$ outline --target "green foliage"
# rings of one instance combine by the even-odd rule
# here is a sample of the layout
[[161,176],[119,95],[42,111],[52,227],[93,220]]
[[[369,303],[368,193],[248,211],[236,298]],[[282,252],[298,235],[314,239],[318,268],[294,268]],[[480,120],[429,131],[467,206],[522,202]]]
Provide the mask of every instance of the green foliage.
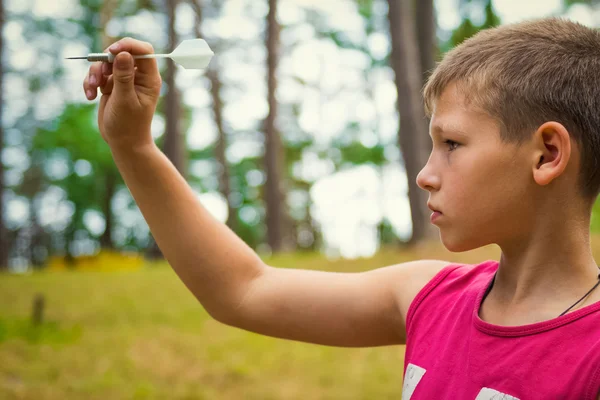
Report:
[[[238,205],[237,210],[236,220],[238,224],[236,233],[250,246],[254,248],[265,241],[266,230],[264,224],[264,210],[263,197],[264,183],[258,187],[250,186],[246,177],[248,172],[253,170],[264,171],[262,156],[245,158],[236,164],[230,165],[231,182],[231,190],[241,195],[241,200]],[[240,217],[240,211],[245,208],[249,210],[253,210],[257,213],[257,217],[252,220],[245,220]]]
[[[96,120],[96,104],[68,104],[59,118],[46,124],[38,130],[32,141],[31,156],[34,165],[40,165],[46,173],[45,180],[56,186],[61,187],[67,194],[68,200],[72,202],[75,208],[68,231],[71,236],[77,230],[87,230],[83,220],[83,214],[86,209],[95,209],[103,213],[102,206],[105,194],[104,179],[107,174],[113,174],[117,179],[117,185],[123,184],[122,178],[118,173],[108,146],[102,138],[98,130]],[[47,175],[48,168],[43,167],[57,158],[63,161],[68,165],[69,170],[66,176],[57,178]],[[90,174],[80,176],[76,173],[75,164],[81,160],[87,161],[91,166]]]
[[575,4],[595,5],[600,4],[600,1],[598,0],[563,0],[563,5],[568,8],[569,7]]
[[359,14],[364,18],[368,20],[372,18],[373,10],[373,6],[374,0],[357,0],[358,10]]
[[372,147],[368,147],[359,142],[352,142],[348,144],[339,146],[344,164],[345,163],[356,165],[366,164],[383,165],[386,160],[384,154],[385,146],[381,144],[378,144]]
[[95,104],[67,104],[61,116],[40,128],[32,143],[34,152],[38,151],[48,156],[61,149],[66,150],[71,161],[82,159],[89,161],[92,165],[103,171],[111,169],[116,171],[109,148],[102,138],[97,128]]
[[445,51],[447,51],[463,42],[465,40],[482,30],[485,29],[497,26],[502,22],[495,12],[493,6],[493,0],[462,0],[461,8],[464,8],[469,5],[476,4],[484,8],[485,19],[480,25],[476,24],[463,12],[463,18],[461,23],[453,32],[449,41],[442,46]]
[[103,1],[101,0],[80,0],[81,7],[83,12],[82,18],[75,21],[83,32],[83,37],[88,40],[90,49],[99,49],[92,52],[99,52],[105,50],[101,48],[101,40],[100,13]]
[[600,200],[598,199],[597,199],[592,208],[591,223],[591,231],[594,233],[600,233]]
[[378,226],[378,232],[379,242],[384,246],[396,243],[397,238],[392,225],[388,219],[384,218]]

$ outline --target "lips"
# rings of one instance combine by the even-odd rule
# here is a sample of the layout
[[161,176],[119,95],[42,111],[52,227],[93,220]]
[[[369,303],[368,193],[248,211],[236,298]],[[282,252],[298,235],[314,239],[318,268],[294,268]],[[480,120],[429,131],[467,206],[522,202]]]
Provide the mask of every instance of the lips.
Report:
[[431,215],[430,217],[431,223],[435,223],[437,219],[441,217],[443,215],[440,212],[436,211],[434,211]]
[[441,211],[430,204],[428,203],[427,205],[430,210],[434,212],[437,212],[441,214],[443,213]]

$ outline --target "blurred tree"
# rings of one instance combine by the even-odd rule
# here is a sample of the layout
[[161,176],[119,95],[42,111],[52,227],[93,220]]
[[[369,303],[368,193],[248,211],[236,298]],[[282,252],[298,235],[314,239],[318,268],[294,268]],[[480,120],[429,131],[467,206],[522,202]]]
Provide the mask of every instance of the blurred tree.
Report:
[[[187,174],[184,137],[182,133],[181,124],[182,117],[181,96],[176,84],[177,67],[173,61],[169,60],[167,63],[167,69],[165,79],[165,83],[167,87],[164,104],[166,127],[163,145],[163,150],[182,176],[186,178]],[[180,0],[166,0],[166,6],[168,21],[168,43],[169,51],[173,50],[179,45],[179,40],[176,29],[176,9]]]
[[600,0],[563,0],[563,5],[565,8],[564,12],[565,11],[571,6],[575,4],[585,4],[591,6],[595,6],[600,5]]
[[113,17],[115,12],[119,5],[119,0],[103,0],[100,11],[100,35],[103,52],[115,39],[108,35],[107,30],[107,26]]
[[[461,24],[453,31],[449,41],[444,46],[444,50],[447,51],[463,42],[465,40],[482,30],[496,26],[498,26],[501,22],[494,9],[492,0],[461,0],[459,4],[459,10],[462,20]],[[478,24],[473,22],[468,12],[469,8],[473,5],[484,8],[484,15],[485,17],[482,23]]]
[[293,246],[289,239],[290,230],[285,206],[285,193],[284,186],[285,176],[281,175],[285,164],[282,143],[276,124],[278,103],[276,98],[277,82],[276,76],[279,59],[279,42],[280,26],[277,20],[277,0],[268,0],[269,10],[267,15],[266,34],[265,42],[267,51],[267,78],[269,112],[264,124],[265,140],[265,152],[264,156],[266,175],[265,193],[267,236],[267,242],[273,253],[288,249]]
[[[105,219],[105,229],[100,239],[100,246],[104,249],[114,249],[115,247],[112,232],[113,232],[114,218],[111,205],[116,189],[117,178],[118,172],[114,169],[104,170],[104,188],[102,208]],[[107,25],[113,17],[114,12],[118,6],[119,0],[104,0],[100,14],[100,20],[102,43],[102,49],[108,48],[112,43],[115,40],[107,34]]]
[[25,257],[33,267],[42,267],[44,264],[51,245],[49,234],[45,231],[41,225],[38,204],[36,204],[36,196],[44,191],[47,187],[47,181],[44,176],[43,166],[36,162],[29,167],[24,173],[21,183],[14,191],[24,196],[29,202],[29,225],[20,232],[22,239],[25,239],[22,234],[26,232],[27,240],[24,240],[23,247],[27,250],[20,255]]
[[[436,60],[438,56],[437,24],[434,4],[434,0],[416,0],[416,7],[417,38],[419,50],[422,81],[422,87],[426,84],[430,74],[435,67]],[[432,141],[427,139],[424,142],[426,154],[430,154],[432,149]],[[422,118],[425,125],[425,131],[429,133],[429,118]]]
[[[43,173],[43,168],[35,157],[32,142],[41,129],[49,128],[57,120],[56,107],[60,110],[67,95],[61,88],[64,70],[62,60],[65,43],[88,40],[89,36],[80,34],[79,28],[84,27],[89,28],[91,20],[84,7],[82,18],[60,18],[35,16],[25,8],[17,6],[10,14],[11,22],[20,27],[22,33],[12,37],[13,42],[20,41],[21,45],[14,49],[24,51],[31,50],[36,53],[37,62],[31,64],[23,63],[23,58],[11,52],[2,64],[7,77],[13,82],[23,82],[29,89],[16,95],[27,105],[27,109],[11,122],[8,128],[12,149],[23,152],[24,156],[12,164],[8,174],[0,174],[4,178],[10,175],[12,187],[6,189],[22,202],[28,202],[28,218],[17,222],[10,235],[15,238],[9,251],[10,257],[21,262],[29,262],[37,265],[45,260],[51,248],[50,232],[40,225],[39,210],[39,201],[43,196],[42,191],[48,188],[47,180]],[[67,231],[53,233],[53,240],[61,242]],[[3,43],[2,49],[9,47],[7,43]],[[51,95],[53,100],[48,101]]]
[[[218,59],[213,59],[206,72],[206,76],[210,83],[210,90],[212,101],[213,116],[217,130],[217,142],[215,148],[215,158],[219,165],[218,180],[219,178],[219,191],[224,197],[227,203],[228,213],[226,224],[235,232],[237,229],[237,211],[232,202],[231,195],[231,186],[229,165],[226,158],[227,140],[224,124],[223,115],[223,101],[221,95],[221,91],[222,85],[217,65]],[[194,10],[196,17],[196,22],[194,26],[194,33],[197,38],[202,38],[202,27],[203,17],[201,0],[189,0],[190,4]],[[214,43],[212,43],[213,49],[217,54],[219,52]]]
[[[176,85],[176,77],[177,67],[172,60],[168,60],[166,75],[164,81],[167,87],[165,98],[163,103],[166,123],[166,127],[163,144],[163,151],[184,178],[187,178],[187,163],[185,151],[185,142],[181,127],[182,112],[181,103],[181,96]],[[175,50],[179,43],[179,39],[176,30],[176,11],[179,0],[166,0],[166,8],[168,20],[168,33],[169,51]],[[151,259],[163,258],[163,255],[151,234],[151,239],[146,255]]]
[[[103,212],[105,183],[97,177],[112,174],[118,177],[116,184],[123,184],[117,173],[110,151],[97,130],[95,104],[68,104],[60,117],[47,126],[39,129],[32,141],[31,156],[35,163],[28,173],[19,191],[26,195],[40,192],[46,186],[41,183],[40,171],[44,172],[43,181],[60,188],[65,192],[73,212],[69,223],[63,233],[65,237],[63,253],[69,263],[77,255],[74,251],[74,244],[79,236],[92,236],[85,224],[84,217],[87,211]],[[68,168],[65,175],[57,177],[51,174],[49,166],[55,161],[60,161]]]
[[437,27],[434,0],[416,0],[416,19],[417,35],[423,83],[425,83],[430,73],[434,69],[436,59],[438,55],[438,46],[436,33]]
[[[5,221],[4,217],[6,208],[4,192],[5,187],[4,178],[4,164],[0,156],[0,270],[4,269],[8,267],[8,257],[9,247],[8,232],[5,225]],[[5,46],[3,42],[4,14],[4,0],[0,0],[0,154],[2,154],[4,147],[3,110],[4,106],[3,89],[4,91],[3,82],[4,61],[3,56]]]
[[[34,15],[15,3],[3,2],[2,6],[15,8],[3,8],[3,20],[9,19],[13,25],[18,27],[10,42],[3,41],[1,51],[12,47],[12,51],[4,53],[2,57],[2,79],[5,84],[21,85],[25,88],[14,95],[12,105],[21,103],[25,107],[21,110],[17,111],[7,103],[3,104],[3,111],[12,110],[10,115],[4,114],[3,119],[2,151],[5,156],[10,150],[24,155],[13,159],[9,164],[2,164],[2,200],[7,201],[6,195],[22,203],[33,204],[33,199],[19,192],[19,186],[23,183],[27,170],[34,162],[29,156],[28,151],[32,138],[39,127],[55,116],[55,107],[61,104],[62,93],[59,89],[64,70],[60,61],[66,32],[75,25],[66,19],[60,19]],[[34,210],[28,209],[28,218],[16,219],[14,215],[4,214],[2,224],[5,230],[0,235],[8,239],[10,246],[7,250],[9,259],[18,261],[20,266],[25,267],[31,247],[31,241],[40,237],[40,228],[30,224],[35,220]],[[35,62],[23,62],[23,54],[29,54],[35,54]],[[5,224],[9,221],[12,222],[9,233]],[[49,96],[53,96],[51,102],[48,101]]]
[[388,0],[388,15],[392,47],[391,52],[391,62],[395,75],[395,82],[397,90],[397,104],[400,120],[398,136],[399,146],[401,150],[408,181],[408,196],[411,209],[412,229],[412,235],[409,244],[435,236],[436,232],[428,221],[427,193],[418,187],[416,180],[417,175],[427,160],[429,155],[428,146],[425,142],[428,140],[422,101],[420,94],[420,88],[422,84],[422,68],[420,64],[419,50],[414,23],[412,0]]

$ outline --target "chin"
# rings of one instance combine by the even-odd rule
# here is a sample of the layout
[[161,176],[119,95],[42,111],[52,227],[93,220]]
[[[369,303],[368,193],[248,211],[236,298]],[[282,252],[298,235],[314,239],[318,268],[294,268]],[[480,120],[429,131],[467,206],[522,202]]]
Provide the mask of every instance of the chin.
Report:
[[453,252],[464,252],[476,249],[487,245],[478,240],[471,239],[458,237],[449,235],[445,235],[440,232],[440,238],[442,243],[447,250]]

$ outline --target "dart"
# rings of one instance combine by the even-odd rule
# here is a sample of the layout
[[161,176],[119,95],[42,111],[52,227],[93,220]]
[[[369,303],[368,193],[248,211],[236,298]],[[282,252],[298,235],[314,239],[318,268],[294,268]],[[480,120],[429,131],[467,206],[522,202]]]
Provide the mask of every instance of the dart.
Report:
[[[190,39],[184,41],[169,54],[156,54],[134,55],[133,59],[171,58],[174,61],[186,69],[205,69],[210,62],[214,54],[205,40],[201,39]],[[115,55],[111,53],[91,53],[86,56],[70,57],[66,59],[83,59],[91,62],[95,62],[99,61],[113,63]]]

